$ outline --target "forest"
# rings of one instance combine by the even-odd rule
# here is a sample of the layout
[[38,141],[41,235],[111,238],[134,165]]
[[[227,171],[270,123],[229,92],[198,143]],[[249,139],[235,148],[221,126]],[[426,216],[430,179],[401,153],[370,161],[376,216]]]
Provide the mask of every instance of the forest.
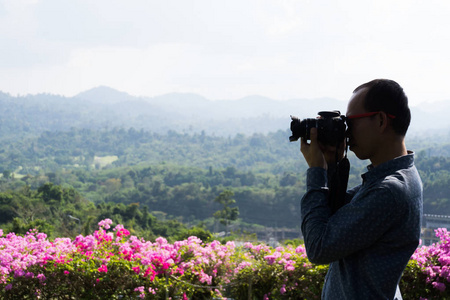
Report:
[[[224,137],[199,133],[182,133],[172,130],[164,134],[142,129],[124,128],[102,129],[72,128],[68,130],[46,130],[37,135],[3,136],[3,144],[0,150],[0,228],[24,234],[28,229],[36,227],[53,236],[72,236],[93,230],[99,220],[110,218],[116,223],[125,224],[133,233],[149,239],[159,236],[180,239],[193,234],[209,239],[212,233],[243,235],[247,238],[269,240],[295,239],[300,237],[299,201],[305,190],[305,177],[306,165],[299,152],[299,143],[289,143],[290,131],[279,130],[271,133],[246,135],[240,134]],[[427,136],[413,136],[407,140],[407,147],[416,151],[416,164],[424,183],[424,213],[450,215],[450,133]],[[358,184],[368,162],[360,161],[349,152],[352,167],[348,187]],[[228,197],[227,201],[218,201],[224,194]],[[233,207],[235,212],[234,216],[227,214]]]
[[[147,238],[162,236],[176,240],[192,234],[209,239],[212,232],[224,238],[241,235],[247,239],[278,240],[300,238],[300,199],[305,190],[305,173],[307,166],[300,154],[298,142],[290,143],[289,113],[299,113],[312,118],[317,111],[341,108],[345,103],[331,99],[295,99],[283,102],[257,96],[249,97],[236,101],[210,101],[195,94],[170,94],[152,98],[139,98],[105,87],[98,87],[70,98],[48,94],[13,96],[0,92],[0,229],[24,234],[30,227],[43,230],[52,237],[63,236],[71,237],[94,230],[98,221],[109,217],[117,224],[122,223],[135,234]],[[407,148],[416,151],[416,164],[424,183],[424,213],[450,215],[450,131],[447,118],[438,113],[433,114],[433,123],[423,108],[413,108],[412,129],[406,138]],[[368,162],[359,160],[349,151],[351,166],[349,187],[359,184]]]

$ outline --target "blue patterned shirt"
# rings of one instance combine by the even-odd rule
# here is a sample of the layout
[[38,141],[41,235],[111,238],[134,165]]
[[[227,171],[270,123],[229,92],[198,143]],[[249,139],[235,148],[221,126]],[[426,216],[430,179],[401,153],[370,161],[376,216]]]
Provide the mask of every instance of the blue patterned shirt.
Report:
[[411,151],[408,155],[402,156],[374,167],[368,166],[369,171],[362,175],[363,183],[347,192],[347,203],[333,214],[327,204],[328,193],[326,169],[320,168],[308,168],[307,173],[307,191],[301,200],[302,228],[308,259],[315,264],[330,264],[322,292],[322,299],[393,299],[402,273],[411,256],[418,245],[420,237],[422,206],[422,183],[414,164],[414,155]]

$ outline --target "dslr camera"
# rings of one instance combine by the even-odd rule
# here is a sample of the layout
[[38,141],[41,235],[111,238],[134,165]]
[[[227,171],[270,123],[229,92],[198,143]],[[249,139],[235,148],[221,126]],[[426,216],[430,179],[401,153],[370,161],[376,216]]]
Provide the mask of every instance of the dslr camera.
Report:
[[293,134],[289,138],[290,142],[296,141],[301,138],[308,140],[310,140],[310,129],[315,127],[318,131],[318,140],[325,145],[336,146],[344,140],[346,136],[346,117],[339,112],[341,111],[322,111],[318,113],[319,117],[315,118],[309,118],[301,120],[296,117],[291,115],[291,123],[290,128]]

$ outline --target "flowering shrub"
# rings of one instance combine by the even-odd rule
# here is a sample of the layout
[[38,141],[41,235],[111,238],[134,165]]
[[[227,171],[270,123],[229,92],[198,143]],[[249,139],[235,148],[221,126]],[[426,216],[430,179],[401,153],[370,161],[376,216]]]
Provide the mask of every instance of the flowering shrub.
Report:
[[[309,263],[303,246],[290,246],[273,248],[262,244],[256,245],[248,243],[238,247],[232,242],[222,244],[217,241],[205,243],[195,236],[171,244],[161,237],[152,243],[134,236],[120,224],[111,229],[112,221],[108,219],[99,222],[99,229],[91,235],[77,237],[73,240],[66,238],[57,238],[50,242],[45,234],[32,230],[22,236],[11,233],[5,234],[0,229],[0,299],[59,299],[73,296],[78,299],[209,299],[229,297],[236,299],[248,299],[250,294],[254,299],[319,299],[327,266],[316,266]],[[442,229],[436,232],[441,239],[440,243],[427,247],[421,247],[415,252],[402,277],[401,287],[404,299],[439,299],[448,298],[447,286],[450,279],[450,234]]]
[[243,255],[243,260],[235,269],[235,275],[232,281],[231,292],[233,298],[240,299],[248,299],[249,293],[257,299],[320,299],[321,291],[325,275],[328,269],[328,266],[313,266],[307,259],[304,246],[298,246],[296,249],[291,246],[283,247],[271,248],[265,245],[253,245],[250,243],[246,243],[243,248],[247,251]]
[[[450,280],[450,233],[444,228],[435,229],[436,236],[440,238],[440,242],[429,246],[423,246],[417,249],[413,255],[405,271],[403,280],[405,285],[409,287],[409,293],[416,299],[450,299],[450,294],[448,289]],[[407,273],[415,274],[415,279]]]

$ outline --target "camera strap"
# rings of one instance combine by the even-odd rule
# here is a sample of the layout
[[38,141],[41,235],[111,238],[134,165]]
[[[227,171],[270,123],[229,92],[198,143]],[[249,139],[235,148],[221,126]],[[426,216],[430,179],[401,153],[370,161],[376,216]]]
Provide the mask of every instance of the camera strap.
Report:
[[329,178],[329,195],[328,204],[331,209],[333,214],[341,207],[346,204],[346,197],[347,187],[349,175],[350,165],[349,161],[347,157],[347,145],[345,148],[345,154],[342,160],[338,161],[338,154],[339,144],[336,148],[336,159],[337,163],[334,170],[330,170],[332,174],[328,174]]

